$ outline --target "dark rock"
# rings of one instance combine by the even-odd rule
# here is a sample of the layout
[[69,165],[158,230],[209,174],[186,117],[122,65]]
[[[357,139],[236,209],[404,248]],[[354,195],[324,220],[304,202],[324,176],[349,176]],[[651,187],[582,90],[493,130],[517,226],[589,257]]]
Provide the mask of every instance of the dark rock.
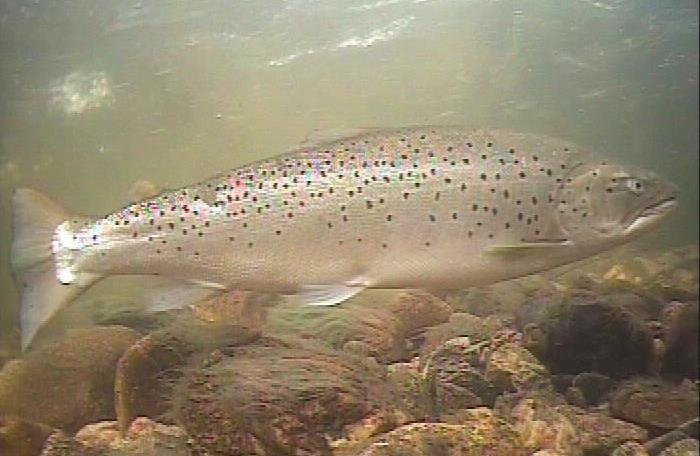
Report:
[[72,433],[85,424],[102,419],[114,418],[114,377],[118,359],[139,337],[134,330],[122,327],[97,327],[92,329],[76,330],[68,334],[65,339],[29,352],[25,358],[8,363],[0,373],[0,409],[4,414],[13,415],[29,421],[40,422]]
[[560,306],[551,308],[542,328],[546,334],[546,343],[544,351],[538,354],[545,364],[555,373],[577,374],[583,372],[598,372],[615,377],[625,376],[646,371],[652,358],[652,341],[650,333],[644,323],[630,313],[597,296],[586,295],[573,297]]
[[31,456],[39,454],[47,438],[54,430],[50,427],[45,425],[5,416],[0,416],[0,454],[16,456]]
[[670,376],[698,379],[698,361],[699,357],[698,346],[698,327],[699,323],[698,302],[685,304],[673,315],[669,319],[667,335],[665,342],[665,348],[661,370],[662,374]]
[[575,376],[571,374],[555,374],[550,377],[552,385],[557,393],[564,394],[569,387],[573,385],[573,381]]
[[622,384],[611,396],[611,415],[638,424],[650,430],[653,435],[658,435],[663,432],[671,430],[698,416],[699,403],[697,387],[687,382],[680,385],[675,385],[660,381],[645,379],[636,379]]
[[585,372],[577,375],[573,380],[573,386],[581,390],[587,404],[593,406],[599,404],[605,400],[614,383],[609,377],[601,374],[590,372]]
[[564,395],[568,403],[575,406],[579,407],[584,408],[588,405],[584,396],[581,390],[575,386],[571,386],[565,391]]
[[207,359],[192,366],[178,383],[173,394],[173,404],[175,416],[195,442],[198,449],[213,455],[331,455],[327,436],[341,437],[345,426],[360,421],[383,407],[383,403],[396,403],[386,390],[378,367],[346,353],[332,351],[309,342],[263,338],[249,345],[229,348],[213,352]]

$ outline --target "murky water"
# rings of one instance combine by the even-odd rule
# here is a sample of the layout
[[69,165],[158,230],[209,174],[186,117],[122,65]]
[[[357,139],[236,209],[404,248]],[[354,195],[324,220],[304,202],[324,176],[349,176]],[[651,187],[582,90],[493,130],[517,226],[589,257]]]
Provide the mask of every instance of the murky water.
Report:
[[160,188],[172,188],[202,179],[221,170],[280,153],[316,130],[423,124],[461,124],[498,127],[559,136],[597,149],[616,159],[653,169],[681,187],[681,207],[657,234],[645,238],[646,244],[679,245],[698,242],[698,7],[695,1],[580,0],[572,1],[357,0],[219,1],[1,1],[0,20],[0,343],[5,354],[18,348],[17,299],[8,265],[11,191],[19,187],[37,188],[76,213],[99,214],[110,212],[126,202],[129,189],[136,180],[147,179]]

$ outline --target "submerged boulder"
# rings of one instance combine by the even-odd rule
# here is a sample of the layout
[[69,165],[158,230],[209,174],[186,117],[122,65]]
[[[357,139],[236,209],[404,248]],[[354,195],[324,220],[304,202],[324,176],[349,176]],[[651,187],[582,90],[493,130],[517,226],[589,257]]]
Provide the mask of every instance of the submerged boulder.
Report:
[[610,410],[612,415],[618,418],[635,423],[646,428],[653,434],[658,434],[673,429],[698,416],[699,399],[697,387],[689,382],[676,385],[655,379],[635,379],[624,383],[612,393],[611,398]]
[[538,345],[542,350],[536,354],[553,373],[576,374],[584,372],[595,372],[614,377],[622,377],[645,372],[649,366],[653,356],[653,347],[652,336],[646,324],[633,314],[613,302],[594,294],[572,295],[560,304],[554,304],[547,310],[545,319],[538,324],[544,334],[543,342]]
[[32,456],[38,454],[41,450],[48,436],[55,430],[50,427],[42,424],[27,421],[12,417],[0,416],[0,454],[4,455],[21,456]]
[[390,400],[376,366],[352,355],[330,350],[313,343],[279,339],[263,338],[251,344],[216,351],[203,361],[192,365],[176,387],[172,397],[175,417],[181,423],[200,449],[214,455],[331,455],[328,436],[340,436],[346,426],[358,422],[381,408],[383,401]]
[[356,349],[361,345],[361,350],[383,362],[391,362],[410,359],[418,344],[412,343],[422,329],[447,321],[452,311],[449,305],[431,294],[415,291],[411,292],[384,290],[369,290],[349,300],[341,306],[330,308],[315,306],[300,306],[295,303],[283,304],[270,309],[264,331],[268,334],[286,337],[297,337],[321,340],[333,348],[340,349],[346,346]]
[[0,374],[0,413],[19,417],[26,420],[43,423],[71,433],[90,422],[114,418],[114,384],[115,372],[119,358],[138,338],[138,333],[125,327],[113,326],[76,330],[71,332],[61,341],[30,351],[25,357],[6,364]]

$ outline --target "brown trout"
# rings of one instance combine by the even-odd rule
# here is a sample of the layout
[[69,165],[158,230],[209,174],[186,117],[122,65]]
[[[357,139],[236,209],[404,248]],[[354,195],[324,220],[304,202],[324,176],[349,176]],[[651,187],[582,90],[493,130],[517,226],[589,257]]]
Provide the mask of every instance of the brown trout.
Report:
[[22,347],[26,347],[38,329],[63,305],[100,279],[115,274],[158,275],[180,282],[179,293],[165,294],[150,305],[155,310],[181,306],[203,294],[233,289],[296,294],[307,304],[326,305],[338,304],[366,288],[408,288],[453,289],[486,284],[530,274],[585,258],[633,239],[658,223],[676,204],[676,188],[650,172],[610,163],[576,144],[545,136],[497,130],[480,130],[452,127],[418,127],[384,130],[370,130],[340,138],[309,143],[283,155],[224,172],[204,182],[139,201],[103,217],[74,217],[38,193],[24,188],[14,192],[14,230],[12,261],[21,295]]

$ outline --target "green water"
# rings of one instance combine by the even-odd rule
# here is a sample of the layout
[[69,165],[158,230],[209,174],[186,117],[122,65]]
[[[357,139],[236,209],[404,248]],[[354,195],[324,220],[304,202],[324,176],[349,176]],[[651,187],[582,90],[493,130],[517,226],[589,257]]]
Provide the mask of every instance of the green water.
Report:
[[587,145],[617,159],[655,170],[681,187],[681,208],[648,242],[675,245],[698,242],[698,5],[692,1],[608,0],[546,1],[370,0],[210,1],[0,1],[0,345],[4,353],[17,349],[17,299],[8,265],[11,226],[9,199],[14,187],[36,187],[77,214],[109,213],[125,202],[129,186],[143,178],[162,188],[182,186],[224,169],[278,153],[300,142],[313,130],[418,124],[463,124],[500,127],[554,135]]

